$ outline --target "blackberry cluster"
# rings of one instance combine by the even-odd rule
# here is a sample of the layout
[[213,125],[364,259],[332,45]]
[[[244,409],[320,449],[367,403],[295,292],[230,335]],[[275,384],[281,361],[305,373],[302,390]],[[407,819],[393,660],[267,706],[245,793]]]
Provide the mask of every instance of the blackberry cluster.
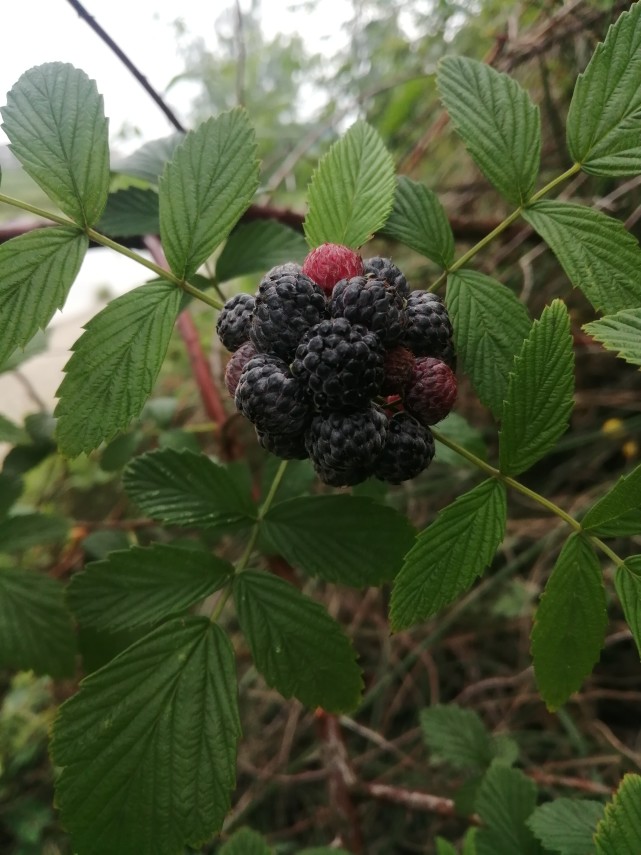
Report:
[[429,426],[446,417],[456,399],[456,358],[447,310],[438,296],[426,291],[411,291],[404,274],[387,258],[362,259],[353,249],[327,243],[310,253],[302,267],[292,263],[275,267],[264,276],[255,295],[239,294],[228,300],[219,316],[216,329],[223,344],[231,353],[224,380],[238,410],[254,424],[261,446],[284,459],[311,459],[320,479],[331,486],[352,486],[372,476],[397,484],[418,475],[434,458],[434,442]]

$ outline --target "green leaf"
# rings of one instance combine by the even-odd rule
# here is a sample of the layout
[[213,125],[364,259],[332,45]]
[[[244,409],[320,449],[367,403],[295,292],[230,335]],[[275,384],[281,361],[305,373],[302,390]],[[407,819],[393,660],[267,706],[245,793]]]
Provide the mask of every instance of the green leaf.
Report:
[[74,671],[75,641],[71,620],[64,604],[64,587],[56,580],[34,572],[11,569],[0,569],[0,666],[23,670],[32,670],[37,674],[46,674],[56,678],[71,677]]
[[511,202],[520,205],[529,200],[535,185],[540,165],[541,137],[539,110],[531,101],[526,91],[512,78],[481,62],[467,58],[449,56],[440,61],[437,77],[437,82],[442,100],[456,129],[462,138],[473,159],[490,182]]
[[12,422],[7,418],[0,414],[0,442],[14,444],[20,443],[25,440],[25,433],[23,429]]
[[594,505],[590,508],[582,521],[583,529],[599,533],[610,524],[634,510],[641,509],[641,464],[628,475],[620,478],[614,487]]
[[406,518],[396,511],[367,499],[344,495],[294,498],[273,506],[263,520],[263,528],[275,551],[293,565],[312,575],[318,576],[327,581],[358,587],[373,586],[392,579],[401,565],[403,556],[413,543],[413,532]]
[[48,343],[48,330],[39,330],[29,341],[24,348],[17,348],[9,357],[0,364],[0,374],[13,371],[21,365],[33,357],[42,353],[47,349]]
[[443,838],[437,836],[436,841],[436,855],[458,855],[456,848],[453,845]]
[[72,228],[52,227],[32,231],[8,241],[0,246],[0,361],[2,365],[17,347],[23,347],[39,330],[47,325],[56,311],[62,307],[81,266],[88,244],[87,237]]
[[484,823],[476,837],[476,848],[478,855],[538,855],[543,851],[525,822],[536,806],[537,786],[520,771],[501,764],[493,764],[484,777],[477,796],[476,808]]
[[427,619],[438,612],[464,592],[491,562],[504,536],[506,520],[506,496],[503,484],[490,478],[463,495],[452,504],[440,511],[435,521],[418,535],[415,544],[408,554],[395,582],[391,597],[390,616],[393,629],[397,631]]
[[135,177],[154,185],[156,184],[167,163],[171,158],[176,148],[185,138],[185,133],[179,132],[165,137],[147,142],[130,155],[118,158],[112,163],[112,171]]
[[57,393],[60,400],[54,413],[58,419],[57,434],[60,450],[70,458],[92,450],[122,430],[139,414],[154,385],[165,355],[180,304],[181,291],[169,282],[157,281],[135,289],[112,301],[85,326],[85,331],[72,348],[73,353],[65,368],[65,377]]
[[582,291],[598,312],[614,313],[622,309],[638,307],[641,302],[641,250],[635,237],[629,233],[620,221],[601,212],[579,205],[553,200],[542,200],[528,207],[523,213],[524,218],[546,242],[553,252],[573,285]]
[[495,748],[493,738],[476,712],[459,707],[453,704],[447,705],[436,705],[422,710],[420,716],[423,738],[430,751],[457,769],[484,772],[495,757]]
[[545,308],[539,320],[534,322],[532,329],[515,360],[514,369],[509,378],[507,393],[503,408],[500,438],[500,468],[505,475],[517,475],[529,468],[551,450],[567,428],[573,405],[574,379],[574,358],[568,312],[562,301],[556,300]]
[[610,176],[638,175],[641,171],[641,5],[637,2],[610,27],[603,43],[598,45],[586,70],[578,78],[567,118],[567,135],[568,147],[572,157],[588,173]]
[[327,242],[358,248],[368,241],[385,223],[393,205],[395,182],[393,161],[377,131],[365,122],[357,121],[341,139],[334,143],[320,161],[308,189],[308,212],[304,224],[305,235],[309,244],[315,247]]
[[186,843],[197,848],[221,828],[235,782],[235,754],[240,731],[233,649],[221,628],[204,618],[178,618],[156,629],[84,680],[78,693],[62,705],[53,728],[51,754],[55,765],[63,768],[57,783],[56,798],[63,824],[70,831],[75,851],[100,855],[182,855]]
[[577,800],[566,798],[558,798],[553,801],[537,807],[529,818],[527,824],[546,849],[566,855],[591,855],[594,851],[593,835],[597,824],[603,815],[604,807],[602,803],[591,800]]
[[231,526],[237,523],[246,526],[254,523],[255,511],[250,499],[238,487],[226,469],[210,460],[206,455],[187,451],[176,451],[172,449],[163,449],[138,456],[126,469],[123,478],[125,488],[130,498],[145,513],[170,525],[187,526]]
[[105,209],[96,229],[104,234],[124,238],[159,233],[159,207],[158,194],[153,190],[133,186],[125,189],[121,189],[109,195]]
[[[481,433],[470,425],[460,414],[452,412],[438,425],[438,432],[447,438],[452,440],[483,460],[487,460],[487,448]],[[438,462],[457,467],[474,466],[471,462],[437,440],[435,458]]]
[[23,489],[23,482],[18,476],[1,472],[0,475],[0,519],[4,517],[21,494]]
[[531,638],[531,649],[536,680],[541,695],[550,710],[556,710],[579,688],[598,660],[603,643],[607,624],[606,598],[600,566],[591,545],[579,535],[574,534],[567,540],[550,576],[536,612]]
[[383,228],[383,234],[408,246],[444,268],[448,268],[454,259],[454,237],[446,214],[441,203],[435,193],[424,185],[405,176],[398,176],[392,211]]
[[109,168],[108,123],[104,115],[104,105],[95,83],[82,71],[68,64],[53,62],[37,66],[25,72],[7,95],[7,104],[2,110],[3,128],[11,143],[10,148],[28,173],[66,214],[82,226],[93,226],[98,220],[105,206],[110,180]]
[[618,567],[615,576],[615,587],[624,612],[625,618],[632,633],[640,655],[641,655],[641,555],[627,557],[624,564]]
[[472,270],[462,270],[448,276],[447,303],[453,325],[455,342],[462,369],[469,376],[480,399],[496,416],[500,415],[507,388],[509,373],[513,366],[514,360],[530,330],[531,323],[526,309],[510,289],[490,277]]
[[251,201],[258,185],[259,171],[254,133],[247,114],[244,110],[236,109],[208,119],[195,131],[189,132],[174,152],[162,175],[159,185],[160,230],[163,247],[169,264],[173,272],[182,279],[190,277],[230,232]]
[[641,308],[621,311],[584,325],[583,329],[601,343],[609,350],[616,351],[619,357],[632,364],[641,365]]
[[68,523],[63,519],[38,513],[30,513],[12,516],[0,522],[0,553],[9,553],[21,551],[32,547],[62,541],[66,538],[68,530]]
[[274,220],[257,220],[252,222],[241,224],[231,233],[216,263],[216,276],[219,282],[254,273],[265,273],[273,267],[290,261],[302,263],[307,253],[307,245],[303,236],[292,229]]
[[223,587],[233,574],[233,566],[209,553],[154,543],[150,548],[136,547],[123,551],[112,552],[105,560],[88,564],[85,571],[75,574],[67,590],[67,602],[81,624],[112,631],[153,624],[173,613],[181,612]]
[[295,697],[310,708],[320,707],[334,713],[351,711],[359,705],[362,689],[362,677],[352,645],[340,626],[329,615],[323,606],[308,598],[290,584],[272,574],[248,571],[234,577],[234,597],[240,625],[249,645],[255,665],[268,684],[287,698]]
[[634,774],[626,774],[611,802],[606,805],[605,814],[598,826],[594,840],[596,847],[596,855],[637,855],[641,850],[641,776]]
[[143,436],[139,430],[132,430],[134,431],[120,434],[107,444],[102,453],[100,461],[100,466],[103,471],[108,472],[116,472],[127,464],[134,455],[140,443]]
[[255,831],[245,827],[235,832],[231,838],[217,851],[217,855],[272,855],[273,851],[267,844],[263,837]]

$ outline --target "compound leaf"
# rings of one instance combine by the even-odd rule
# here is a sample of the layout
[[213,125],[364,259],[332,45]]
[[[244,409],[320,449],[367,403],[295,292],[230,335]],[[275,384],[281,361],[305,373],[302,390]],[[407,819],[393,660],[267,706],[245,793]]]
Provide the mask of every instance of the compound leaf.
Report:
[[81,624],[100,630],[117,631],[156,623],[170,614],[183,611],[222,587],[233,574],[233,567],[227,562],[209,553],[162,544],[154,544],[149,548],[135,546],[127,550],[111,552],[105,560],[89,563],[84,571],[74,575],[67,589],[67,602]]
[[594,840],[596,847],[596,855],[636,855],[641,849],[641,776],[634,774],[626,774],[612,800],[606,805],[605,814],[597,828]]
[[476,712],[459,707],[453,704],[443,705],[438,704],[422,710],[420,716],[421,727],[424,741],[432,752],[455,768],[483,772],[490,764],[497,753],[493,738]]
[[397,511],[368,499],[346,495],[301,497],[279,503],[270,509],[263,520],[263,529],[270,543],[289,563],[326,580],[356,587],[378,585],[393,578],[413,540],[413,532],[407,519]]
[[138,415],[152,390],[165,355],[175,320],[180,307],[181,291],[169,282],[157,281],[135,289],[112,301],[85,326],[85,331],[72,348],[73,353],[65,368],[65,376],[57,394],[60,400],[56,408],[58,442],[62,452],[71,457],[95,449],[102,441],[110,439],[127,426]]
[[158,193],[153,190],[132,186],[117,191],[109,195],[105,209],[97,226],[97,230],[108,235],[120,237],[132,237],[159,233],[159,208]]
[[578,78],[568,114],[567,127],[568,148],[573,158],[588,173],[617,177],[641,173],[641,4],[635,3],[609,28],[604,42],[598,45],[585,71]]
[[259,220],[242,224],[232,231],[216,263],[216,277],[220,283],[238,277],[260,272],[264,273],[277,265],[289,262],[303,262],[308,250],[304,237],[292,229],[274,220]]
[[11,143],[10,148],[28,173],[66,214],[82,226],[92,226],[99,220],[107,199],[110,177],[109,168],[108,123],[104,115],[104,105],[95,83],[82,71],[68,64],[53,62],[37,66],[25,72],[7,95],[7,104],[2,110],[3,128]]
[[584,325],[583,329],[601,343],[609,350],[616,351],[619,357],[632,364],[641,365],[641,308],[629,310],[624,310]]
[[400,630],[427,619],[435,614],[465,591],[490,563],[504,536],[506,520],[506,496],[503,484],[491,478],[483,482],[440,511],[435,521],[419,534],[395,581],[391,599],[390,618],[394,630]]
[[383,229],[385,235],[404,244],[433,261],[446,269],[454,260],[454,240],[453,233],[443,207],[435,193],[424,185],[405,176],[398,176],[392,211]]
[[558,798],[553,801],[537,807],[527,821],[528,826],[546,849],[566,855],[591,855],[594,850],[593,838],[595,829],[604,812],[604,804],[591,800],[577,800],[566,798]]
[[151,184],[156,185],[165,166],[172,156],[176,148],[185,138],[185,133],[178,132],[168,136],[147,142],[131,154],[124,157],[117,158],[112,164],[112,171],[138,178]]
[[602,533],[607,530],[609,526],[633,510],[641,509],[641,464],[626,476],[621,477],[613,488],[594,505],[590,508],[582,521],[582,527],[586,530]]
[[641,656],[641,555],[627,557],[624,564],[617,568],[615,579],[615,587],[624,612],[625,617]]
[[310,246],[315,247],[325,242],[335,243],[357,248],[369,240],[385,223],[393,205],[395,182],[393,161],[377,131],[365,122],[359,120],[329,150],[320,161],[312,177],[308,192],[309,210],[304,223],[305,235]]
[[4,363],[17,347],[24,347],[39,330],[47,325],[56,311],[62,307],[79,270],[88,246],[88,237],[72,228],[51,227],[35,230],[9,240],[0,246],[0,364]]
[[437,82],[441,97],[453,123],[471,155],[488,180],[510,201],[518,205],[525,203],[531,195],[535,185],[540,165],[541,135],[539,110],[532,102],[527,93],[514,79],[482,62],[463,57],[449,56],[440,61],[437,77]]
[[190,277],[230,232],[251,201],[258,185],[259,173],[254,133],[247,114],[243,109],[236,109],[208,119],[193,132],[189,132],[175,150],[160,179],[159,188],[160,233],[167,260],[173,272],[182,279]]
[[234,655],[229,641],[221,629],[206,618],[177,618],[155,629],[83,681],[78,693],[62,705],[53,728],[51,751],[54,764],[63,768],[57,784],[57,801],[65,827],[70,830],[75,851],[101,855],[182,855],[187,844],[197,848],[221,828],[235,782],[236,745],[240,735]]
[[509,373],[513,366],[514,360],[530,330],[531,323],[526,309],[510,289],[490,277],[472,270],[462,270],[448,276],[447,303],[453,325],[455,341],[462,369],[469,376],[480,399],[496,416],[500,415],[507,388]]
[[234,597],[240,625],[249,645],[256,668],[264,677],[267,683],[287,698],[294,697],[311,708],[319,707],[334,713],[351,711],[359,704],[362,688],[362,678],[351,643],[337,622],[331,618],[323,606],[308,598],[290,584],[271,574],[248,571],[237,575],[234,580]]
[[552,250],[573,285],[582,291],[598,312],[615,313],[622,309],[638,307],[641,302],[641,249],[636,239],[628,232],[620,221],[601,212],[580,205],[552,200],[541,200],[525,209],[522,216],[538,233]]
[[476,850],[478,855],[542,855],[542,850],[526,823],[536,804],[537,792],[536,785],[520,771],[494,762],[483,779],[476,800],[476,808],[484,823],[476,837]]
[[539,690],[549,709],[556,710],[578,689],[597,661],[603,644],[607,622],[606,597],[599,563],[590,544],[579,535],[572,535],[565,544],[548,581],[536,612],[531,638],[531,648],[535,675]]
[[509,378],[507,393],[503,409],[500,437],[500,470],[507,475],[517,475],[527,469],[544,456],[554,445],[567,428],[573,404],[574,378],[574,358],[568,313],[564,304],[558,299],[545,308],[539,320],[534,322],[528,338],[524,341]]
[[125,470],[123,479],[125,488],[129,496],[143,512],[170,525],[187,526],[229,526],[237,524],[251,525],[255,514],[251,500],[237,485],[227,469],[215,463],[205,455],[187,450],[179,451],[168,448],[143,454],[132,461]]
[[64,588],[58,581],[35,572],[4,568],[0,570],[0,663],[2,667],[24,670],[32,670],[37,674],[45,674],[57,678],[73,676],[76,647],[71,618],[64,605]]

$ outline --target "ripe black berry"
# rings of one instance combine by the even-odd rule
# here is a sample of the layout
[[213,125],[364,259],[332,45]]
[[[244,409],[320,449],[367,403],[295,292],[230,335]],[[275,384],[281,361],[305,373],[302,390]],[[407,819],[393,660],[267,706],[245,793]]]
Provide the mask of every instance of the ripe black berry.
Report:
[[260,354],[249,360],[242,372],[235,393],[236,406],[259,430],[282,434],[295,434],[303,431],[311,416],[309,400],[304,386],[289,374],[286,363],[276,357],[264,354]]
[[406,325],[399,342],[406,346],[417,356],[429,356],[439,359],[447,364],[455,371],[456,359],[452,338],[452,326],[445,306],[440,298],[435,294],[424,291],[414,291],[408,296],[406,310]]
[[334,317],[344,317],[353,324],[359,324],[376,333],[386,346],[390,346],[398,340],[403,330],[405,319],[403,298],[396,289],[387,285],[383,280],[360,276],[339,281],[333,289],[330,305],[330,314]]
[[434,455],[434,443],[431,431],[406,412],[401,412],[394,415],[389,421],[385,445],[375,467],[374,473],[377,478],[396,484],[415,477],[429,465]]
[[254,296],[244,293],[239,293],[228,300],[219,314],[216,326],[218,336],[225,348],[231,352],[235,351],[249,340],[249,330],[253,312],[255,300]]
[[364,261],[364,275],[376,279],[381,279],[386,282],[389,286],[395,288],[401,296],[406,297],[410,291],[409,285],[405,277],[397,266],[392,263],[391,259],[380,257],[372,257]]
[[387,432],[387,418],[378,406],[371,406],[358,412],[347,414],[332,412],[325,415],[318,415],[313,418],[306,436],[306,445],[308,453],[321,480],[331,486],[347,486],[356,484],[368,478],[373,472],[377,460],[383,449]]

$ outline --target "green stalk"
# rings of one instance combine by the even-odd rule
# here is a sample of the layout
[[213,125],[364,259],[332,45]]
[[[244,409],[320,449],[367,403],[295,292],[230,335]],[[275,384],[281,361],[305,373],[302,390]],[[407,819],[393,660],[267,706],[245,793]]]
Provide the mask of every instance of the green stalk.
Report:
[[436,429],[432,428],[432,433],[437,440],[467,460],[486,474],[500,481],[513,490],[522,494],[561,519],[575,531],[581,533],[586,537],[617,566],[621,566],[624,562],[613,550],[599,538],[584,531],[580,523],[563,509],[547,498],[527,487],[517,480],[500,472],[500,470],[487,463],[454,441],[443,435]]
[[16,207],[63,226],[74,228],[85,233],[93,242],[113,250],[145,267],[160,278],[170,282],[211,307],[218,310],[222,309],[224,303],[215,297],[208,294],[192,285],[187,281],[178,277],[170,271],[163,268],[132,250],[114,241],[91,228],[83,228],[69,218],[52,213],[33,205],[0,193],[0,202]]

